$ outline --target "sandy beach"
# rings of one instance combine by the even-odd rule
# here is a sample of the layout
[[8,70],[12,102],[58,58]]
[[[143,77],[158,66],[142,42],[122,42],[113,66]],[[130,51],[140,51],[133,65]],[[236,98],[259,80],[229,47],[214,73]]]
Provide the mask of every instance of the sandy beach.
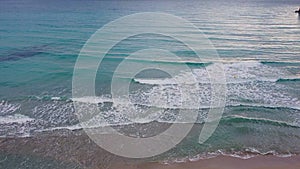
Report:
[[[102,149],[92,141],[83,133],[81,131],[75,132],[66,131],[62,132],[46,133],[33,137],[23,138],[0,138],[0,149],[1,159],[0,168],[12,164],[19,168],[18,159],[26,156],[27,162],[38,167],[36,168],[47,168],[47,161],[51,160],[58,164],[59,169],[63,165],[67,168],[101,169],[164,169],[244,169],[296,169],[300,168],[300,156],[296,155],[291,157],[277,157],[273,155],[261,155],[248,159],[244,159],[226,156],[220,156],[209,159],[203,159],[195,161],[190,161],[179,163],[173,163],[167,164],[151,159],[142,160],[136,159],[129,159],[116,156]],[[37,158],[41,160],[33,162],[28,158]]]

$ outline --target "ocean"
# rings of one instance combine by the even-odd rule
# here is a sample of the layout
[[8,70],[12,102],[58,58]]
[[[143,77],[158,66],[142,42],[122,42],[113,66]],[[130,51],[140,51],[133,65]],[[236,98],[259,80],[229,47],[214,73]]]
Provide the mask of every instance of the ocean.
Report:
[[[0,138],[22,138],[33,137],[44,132],[64,130],[77,131],[82,128],[75,112],[73,102],[77,101],[89,104],[97,104],[102,111],[94,120],[98,126],[131,126],[131,137],[147,137],[154,133],[143,133],[150,130],[141,130],[135,126],[144,125],[150,127],[155,123],[171,124],[176,122],[180,97],[178,87],[186,83],[184,90],[191,98],[200,100],[196,124],[187,137],[179,145],[157,158],[169,162],[201,159],[223,154],[245,158],[250,158],[258,154],[272,154],[284,157],[300,153],[300,15],[293,13],[300,5],[298,0],[231,0],[219,1],[215,0],[187,1],[181,0],[153,1],[147,0],[139,1],[135,0],[89,1],[74,0],[56,1],[37,1],[1,0],[0,6]],[[223,65],[226,79],[227,93],[224,112],[216,131],[203,145],[198,143],[199,134],[207,116],[211,100],[210,85],[206,69],[214,65],[215,60],[207,60],[200,62],[188,48],[174,39],[164,36],[152,34],[136,35],[122,41],[112,48],[102,61],[98,70],[95,85],[96,98],[87,96],[78,98],[72,97],[72,81],[74,68],[78,55],[88,39],[99,29],[108,23],[121,17],[141,12],[162,12],[180,17],[192,23],[209,39],[219,56],[219,60]],[[129,98],[139,111],[148,110],[158,99],[167,104],[154,114],[134,114],[127,103],[114,103],[111,94],[111,80],[119,63],[130,54],[144,48],[166,48],[184,60],[149,60],[141,58],[129,60],[132,65],[139,64],[146,65],[150,64],[169,65],[188,65],[197,82],[189,85],[189,72],[180,72],[174,77],[158,70],[146,70],[139,73],[133,78],[128,77],[125,71],[117,77],[119,85],[130,80]],[[166,126],[157,125],[155,131],[165,130]],[[199,86],[198,90],[194,91],[195,84]],[[188,29],[184,34],[190,37]],[[127,132],[121,127],[120,132]]]

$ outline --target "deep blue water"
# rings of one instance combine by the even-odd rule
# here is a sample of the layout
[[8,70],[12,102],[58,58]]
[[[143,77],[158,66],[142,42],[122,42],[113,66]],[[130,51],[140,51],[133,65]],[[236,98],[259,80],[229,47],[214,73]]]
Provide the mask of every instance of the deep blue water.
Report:
[[[80,50],[93,33],[104,25],[120,17],[139,12],[165,12],[179,16],[189,21],[198,27],[209,39],[217,51],[224,65],[228,88],[225,112],[216,133],[208,143],[211,151],[236,148],[240,149],[253,148],[263,152],[274,151],[285,154],[300,153],[300,79],[300,20],[298,15],[294,13],[300,4],[298,0],[282,1],[261,0],[189,1],[180,0],[170,1],[76,1],[29,1],[1,0],[0,5],[0,136],[5,137],[18,136],[31,136],[36,132],[62,127],[71,129],[78,128],[78,122],[72,103],[72,99],[89,102],[90,98],[72,98],[72,76],[75,63]],[[164,64],[188,64],[193,70],[194,75],[199,78],[201,90],[191,95],[203,101],[200,106],[198,123],[203,123],[209,102],[209,85],[201,82],[205,81],[205,68],[214,62],[200,63],[193,61],[193,54],[181,44],[170,38],[150,35],[132,37],[121,42],[111,50],[104,60],[97,75],[96,88],[98,103],[104,105],[103,116],[99,121],[99,125],[108,123],[115,124],[129,123],[125,115],[131,111],[126,109],[126,104],[118,107],[111,108],[105,103],[110,102],[110,80],[116,66],[126,55],[138,49],[161,46],[168,47],[179,56],[186,58],[186,62],[178,63],[169,61]],[[175,94],[172,102],[176,103],[177,84],[171,86],[169,78],[166,74],[160,74],[152,70],[138,76],[132,80],[132,99],[134,103],[141,105],[148,105],[152,103],[148,98],[155,97],[159,94]],[[139,123],[147,123],[152,121],[171,122],[174,118],[170,112],[134,120]],[[199,153],[208,149],[194,145],[187,145],[186,152],[199,147]],[[132,62],[148,64],[146,60],[137,60]],[[186,73],[178,74],[179,79],[184,79]],[[123,79],[129,78],[124,75]]]

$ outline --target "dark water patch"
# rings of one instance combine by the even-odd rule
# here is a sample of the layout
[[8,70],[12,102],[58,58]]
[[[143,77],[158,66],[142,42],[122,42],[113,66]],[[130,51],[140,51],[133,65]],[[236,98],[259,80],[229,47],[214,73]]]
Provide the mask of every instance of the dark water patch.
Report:
[[281,78],[276,81],[277,82],[300,82],[300,79],[299,78],[287,79]]
[[0,62],[9,61],[15,61],[26,58],[33,57],[42,53],[47,50],[47,49],[49,46],[49,44],[44,44],[46,45],[34,46],[29,47],[21,49],[20,49],[17,51],[11,53],[5,56],[1,56],[0,58]]
[[261,61],[262,64],[269,65],[276,65],[291,66],[299,66],[300,64],[300,63],[296,62],[289,62],[275,61]]
[[230,107],[235,108],[239,108],[241,110],[253,110],[260,111],[268,109],[271,110],[280,110],[284,111],[291,110],[298,110],[298,108],[296,107],[290,107],[278,106],[274,107],[276,106],[259,105],[248,105],[241,104],[237,105],[229,105],[225,107],[232,108]]
[[[149,60],[137,59],[131,58],[126,60],[128,60],[128,61],[140,63],[154,63],[171,64],[178,65],[185,64],[189,66],[205,67],[212,64],[212,62],[204,62],[188,61],[183,60],[181,61],[162,60]],[[125,58],[123,58],[120,56],[118,57],[107,57],[102,60],[106,61],[121,61]],[[120,55],[119,53],[118,55]]]
[[282,121],[278,121],[269,119],[259,118],[255,118],[239,116],[227,116],[229,117],[224,117],[221,121],[221,123],[225,123],[223,124],[230,123],[258,123],[271,125],[276,126],[289,127],[296,128],[300,128],[300,126],[286,122]]

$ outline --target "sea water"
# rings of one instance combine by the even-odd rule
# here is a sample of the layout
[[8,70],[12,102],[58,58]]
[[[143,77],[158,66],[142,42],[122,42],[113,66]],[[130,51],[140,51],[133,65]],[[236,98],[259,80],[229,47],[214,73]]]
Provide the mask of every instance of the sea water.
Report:
[[[279,1],[264,0],[186,1],[182,0],[170,1],[78,1],[29,1],[5,0],[0,3],[0,137],[34,137],[35,133],[61,129],[76,130],[80,129],[79,121],[75,113],[73,102],[78,101],[86,103],[97,104],[101,107],[101,114],[93,119],[98,126],[138,124],[147,124],[152,122],[175,123],[178,117],[176,111],[180,102],[179,87],[184,83],[186,93],[198,85],[199,89],[193,93],[189,93],[191,99],[196,98],[200,100],[196,125],[187,139],[166,155],[175,159],[186,157],[194,159],[222,154],[245,157],[261,153],[270,153],[283,156],[300,153],[300,92],[300,18],[294,12],[300,4],[298,0]],[[181,43],[169,37],[153,34],[137,35],[122,41],[112,48],[101,63],[96,78],[96,97],[72,98],[72,81],[73,69],[80,50],[93,33],[106,24],[121,17],[139,12],[164,12],[181,17],[191,22],[202,31],[216,49],[224,66],[227,85],[227,93],[225,110],[217,130],[207,142],[200,146],[197,139],[202,125],[205,121],[211,101],[210,82],[206,69],[214,64],[214,60],[199,61],[189,49]],[[140,112],[152,106],[156,100],[166,101],[166,107],[160,107],[161,111],[148,115],[133,115],[127,103],[115,104],[111,96],[111,79],[116,68],[122,60],[132,52],[150,47],[154,48],[163,47],[184,59],[180,62],[169,60],[149,60],[140,58],[131,60],[132,64],[151,64],[156,63],[170,65],[186,64],[191,68],[192,72],[180,72],[174,77],[157,70],[149,70],[138,73],[135,78],[128,77],[125,73],[116,78],[130,81],[130,100]],[[194,76],[198,83],[189,83],[189,76]],[[135,117],[129,120],[128,116]],[[186,30],[185,35],[190,36]]]

